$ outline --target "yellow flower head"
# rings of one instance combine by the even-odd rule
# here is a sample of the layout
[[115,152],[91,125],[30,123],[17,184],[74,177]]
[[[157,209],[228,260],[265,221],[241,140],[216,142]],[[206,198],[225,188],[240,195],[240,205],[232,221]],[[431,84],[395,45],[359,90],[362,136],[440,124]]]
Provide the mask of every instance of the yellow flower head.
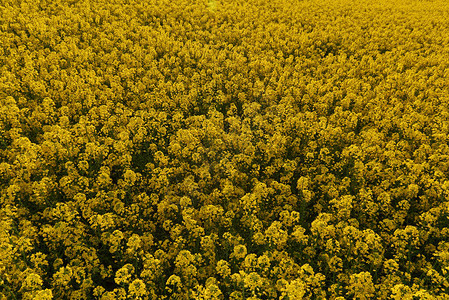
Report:
[[28,274],[24,281],[22,283],[22,288],[29,290],[34,290],[39,289],[42,285],[43,282],[41,278],[38,274],[33,273],[29,273],[31,274]]
[[234,247],[233,256],[237,259],[242,259],[246,256],[247,252],[247,249],[245,245],[237,245]]
[[141,280],[139,279],[135,279],[129,286],[129,287],[128,291],[130,296],[137,297],[142,297],[146,295],[147,293],[146,287],[145,283]]
[[132,274],[133,276],[134,271],[134,267],[130,264],[126,264],[116,272],[114,281],[119,285],[121,285],[128,284],[130,281]]
[[245,268],[245,270],[249,272],[254,271],[257,265],[257,255],[253,253],[251,253],[246,256],[243,264]]
[[261,232],[256,232],[253,236],[253,241],[258,245],[264,245],[266,243],[266,239],[265,235]]
[[224,278],[230,276],[231,272],[231,270],[228,262],[224,260],[221,260],[217,262],[216,270],[218,274]]
[[142,241],[139,235],[137,234],[133,234],[129,239],[127,245],[130,249],[139,249],[141,246]]
[[127,184],[132,186],[135,182],[137,179],[137,174],[133,171],[129,169],[127,170],[126,170],[123,176],[124,176],[124,179]]
[[174,291],[175,290],[180,290],[182,286],[181,279],[179,276],[175,275],[171,275],[166,282],[166,288],[170,293]]
[[51,289],[44,289],[46,290],[42,290],[35,292],[34,297],[33,299],[46,300],[52,300],[53,298],[53,294]]
[[348,290],[348,294],[353,296],[358,299],[365,300],[374,297],[375,288],[373,283],[371,274],[368,272],[361,272],[357,274],[350,274],[350,284]]
[[307,287],[305,283],[301,280],[299,279],[295,279],[287,284],[283,290],[280,299],[283,300],[300,300],[304,299],[304,295],[305,295],[307,291]]

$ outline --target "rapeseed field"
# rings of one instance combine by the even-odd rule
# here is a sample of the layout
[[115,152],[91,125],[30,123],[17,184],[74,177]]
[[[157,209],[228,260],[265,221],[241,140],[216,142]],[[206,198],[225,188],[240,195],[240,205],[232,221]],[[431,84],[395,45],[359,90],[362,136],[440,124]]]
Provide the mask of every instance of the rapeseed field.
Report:
[[171,299],[279,299],[286,300],[311,299],[449,299],[449,0],[8,0],[0,0],[0,299]]

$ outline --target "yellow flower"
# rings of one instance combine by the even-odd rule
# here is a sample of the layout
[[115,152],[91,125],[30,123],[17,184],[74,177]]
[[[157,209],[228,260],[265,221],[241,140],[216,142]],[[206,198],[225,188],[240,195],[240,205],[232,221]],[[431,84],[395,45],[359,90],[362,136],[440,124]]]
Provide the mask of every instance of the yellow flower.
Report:
[[391,299],[398,300],[411,300],[413,299],[413,295],[412,291],[410,287],[403,284],[396,284],[391,290],[392,294],[391,295]]
[[146,295],[147,293],[146,287],[145,283],[141,280],[139,279],[135,279],[129,286],[128,291],[130,296],[135,297],[141,297]]
[[185,268],[193,262],[195,257],[193,256],[189,250],[181,250],[177,256],[175,262],[176,268],[177,266],[180,270],[181,269]]
[[129,169],[127,170],[126,170],[123,176],[124,176],[125,183],[129,186],[133,186],[137,179],[137,176],[135,172]]
[[283,300],[300,300],[304,299],[304,295],[306,294],[307,290],[307,286],[303,281],[299,279],[296,279],[286,284],[285,288],[283,288],[282,293],[280,299]]
[[208,1],[207,5],[209,10],[213,12],[215,12],[217,8],[217,1],[215,0],[208,0]]
[[100,300],[115,300],[117,299],[115,291],[109,291],[111,292],[106,292],[102,294]]
[[94,288],[93,293],[94,296],[99,297],[105,292],[105,291],[104,287],[100,286],[96,286],[98,287]]
[[263,256],[258,257],[257,262],[257,267],[261,269],[263,272],[267,272],[270,268],[271,264],[270,258],[265,254],[261,255]]
[[374,296],[375,288],[373,283],[371,274],[368,272],[361,272],[357,274],[350,274],[350,281],[348,291],[348,295],[352,295],[355,299],[359,299],[363,300],[370,299]]
[[190,206],[191,204],[192,206],[192,202],[190,198],[186,196],[183,196],[180,200],[180,204],[182,208],[185,208]]
[[109,241],[110,245],[111,245],[109,249],[110,253],[114,253],[119,249],[121,242],[124,238],[124,237],[123,233],[119,230],[115,230],[109,237]]
[[299,225],[296,225],[293,230],[292,235],[293,237],[298,243],[303,244],[307,244],[309,236],[305,234],[306,229]]
[[33,295],[32,299],[47,300],[52,300],[53,298],[53,294],[51,289],[47,289],[43,290],[40,290],[33,293]]
[[231,270],[228,262],[224,260],[221,260],[217,262],[216,270],[218,274],[224,278],[225,278],[231,275]]
[[174,291],[179,291],[182,287],[181,279],[179,276],[175,275],[171,275],[166,282],[166,288],[170,293]]
[[230,294],[230,298],[228,299],[233,300],[242,300],[244,299],[242,293],[243,292],[238,291],[234,291]]
[[247,274],[243,277],[244,287],[247,288],[252,291],[256,291],[256,289],[260,287],[260,285],[262,282],[261,277],[258,273],[254,272],[250,272],[252,273]]
[[310,202],[312,199],[314,195],[312,191],[305,189],[303,191],[302,189],[302,194],[305,202]]
[[126,264],[116,272],[114,281],[119,285],[122,285],[129,284],[132,274],[133,276],[134,271],[134,267],[130,264]]
[[260,245],[264,245],[266,243],[266,239],[265,235],[261,232],[256,232],[253,236],[253,240],[255,244]]
[[353,207],[352,202],[354,201],[355,197],[351,195],[347,195],[343,196],[339,199],[334,199],[329,202],[333,207],[337,218],[340,219],[346,220],[350,218],[350,215]]
[[141,240],[140,236],[137,234],[133,234],[129,239],[127,244],[128,248],[127,252],[133,253],[138,249],[140,249],[142,241]]
[[250,272],[254,272],[257,265],[257,255],[252,253],[246,256],[244,261],[243,264],[245,271]]
[[275,285],[277,290],[282,291],[284,291],[288,285],[288,281],[282,278],[276,281],[276,285]]
[[55,281],[58,285],[65,286],[71,281],[73,275],[73,271],[71,267],[69,266],[65,267],[62,267],[55,273],[53,277]]
[[46,259],[47,257],[48,256],[40,252],[36,252],[38,253],[32,254],[30,259],[35,269],[36,268],[45,268],[47,265],[48,267],[48,262]]
[[202,285],[197,286],[197,288],[198,292],[194,292],[194,298],[200,300],[210,300],[219,299],[222,295],[222,293],[220,289],[216,283],[216,279],[212,277],[211,277],[206,280],[206,285],[205,289]]
[[242,259],[246,256],[247,252],[247,249],[245,245],[237,245],[233,247],[235,248],[234,249],[233,254],[231,254],[231,256],[236,258],[237,259]]
[[29,273],[31,274],[28,274],[24,281],[22,283],[22,288],[26,289],[27,290],[34,290],[39,289],[42,285],[43,282],[41,278],[38,274],[33,273]]
[[332,214],[326,213],[320,213],[316,219],[312,222],[311,226],[311,230],[312,234],[321,238],[322,239],[330,238],[334,238],[335,236],[335,226],[333,225],[328,225],[328,224],[331,220],[333,218]]
[[110,171],[108,167],[101,167],[97,180],[98,184],[102,187],[106,187],[112,184],[112,180],[110,176]]
[[334,256],[328,261],[328,264],[331,272],[341,272],[342,270],[343,265],[343,261],[340,257]]
[[276,245],[277,249],[279,250],[283,248],[286,244],[288,239],[288,233],[284,230],[282,228],[282,223],[278,221],[274,221],[267,229],[265,232],[265,234],[268,238],[270,242]]
[[144,269],[141,274],[141,277],[149,280],[153,280],[160,274],[161,270],[161,262],[160,260],[155,258],[152,254],[146,254],[144,257],[143,266],[144,264]]
[[393,274],[399,270],[399,265],[395,260],[391,259],[384,261],[384,268],[386,273],[389,274]]

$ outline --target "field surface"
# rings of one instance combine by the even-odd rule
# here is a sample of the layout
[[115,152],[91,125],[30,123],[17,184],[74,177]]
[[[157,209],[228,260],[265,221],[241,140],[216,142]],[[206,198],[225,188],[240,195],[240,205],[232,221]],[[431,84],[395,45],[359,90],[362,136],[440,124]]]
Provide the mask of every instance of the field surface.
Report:
[[288,300],[311,299],[449,299],[449,1],[383,0],[27,0],[1,0],[0,5],[0,299],[142,299],[209,299]]

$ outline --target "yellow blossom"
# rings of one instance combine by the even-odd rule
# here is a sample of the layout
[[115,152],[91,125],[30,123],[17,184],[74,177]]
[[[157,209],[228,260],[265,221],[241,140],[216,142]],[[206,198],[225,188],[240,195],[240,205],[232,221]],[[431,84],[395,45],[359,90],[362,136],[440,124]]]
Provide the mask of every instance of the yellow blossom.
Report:
[[233,257],[235,257],[237,259],[243,259],[245,257],[247,253],[247,249],[245,245],[236,245],[235,247],[234,245],[234,250],[232,256]]
[[118,285],[122,285],[129,284],[132,276],[134,272],[134,267],[130,264],[126,264],[116,272],[114,280]]
[[146,295],[147,293],[146,287],[144,282],[143,281],[139,279],[136,279],[129,285],[128,290],[129,295],[135,298],[142,297]]
[[218,274],[224,278],[229,277],[231,274],[231,270],[228,262],[224,260],[221,260],[217,262],[216,270]]
[[352,295],[355,299],[359,299],[363,300],[368,299],[372,299],[374,296],[375,288],[373,283],[371,274],[368,272],[361,272],[357,274],[351,274],[350,279],[350,283],[348,290],[348,295]]

